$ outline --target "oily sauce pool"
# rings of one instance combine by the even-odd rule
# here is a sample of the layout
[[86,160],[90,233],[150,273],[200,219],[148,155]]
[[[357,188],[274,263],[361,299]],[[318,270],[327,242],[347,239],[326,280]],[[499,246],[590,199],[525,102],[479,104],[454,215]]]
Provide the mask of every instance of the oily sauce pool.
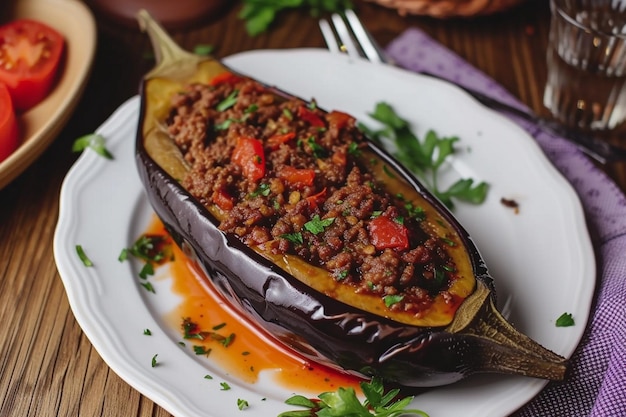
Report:
[[270,371],[274,380],[282,386],[295,392],[316,392],[335,391],[339,387],[354,387],[358,392],[360,379],[309,361],[295,352],[278,343],[266,332],[244,318],[214,289],[212,285],[169,237],[162,223],[155,217],[143,235],[165,237],[173,256],[168,261],[172,283],[171,291],[183,300],[166,320],[180,331],[182,344],[194,354],[207,356],[210,361],[217,363],[227,373],[234,376],[247,383],[255,383],[262,371]]

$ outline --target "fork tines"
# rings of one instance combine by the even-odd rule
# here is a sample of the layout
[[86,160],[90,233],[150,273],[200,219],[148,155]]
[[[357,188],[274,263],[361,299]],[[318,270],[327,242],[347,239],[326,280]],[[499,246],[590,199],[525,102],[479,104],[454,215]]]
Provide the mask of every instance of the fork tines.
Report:
[[349,9],[342,14],[338,13],[332,14],[330,20],[322,19],[318,22],[326,44],[331,52],[343,52],[355,57],[363,57],[373,62],[381,63],[386,61],[382,52],[370,34],[365,28],[353,10]]

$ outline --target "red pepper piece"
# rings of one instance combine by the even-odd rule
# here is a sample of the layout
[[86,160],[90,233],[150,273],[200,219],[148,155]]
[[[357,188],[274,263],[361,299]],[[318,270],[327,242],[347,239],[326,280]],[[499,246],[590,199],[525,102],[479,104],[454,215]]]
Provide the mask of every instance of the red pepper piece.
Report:
[[272,149],[277,149],[282,143],[286,143],[296,137],[295,132],[290,132],[283,134],[279,134],[271,136],[267,141],[267,146]]
[[227,84],[234,85],[243,78],[230,72],[223,72],[212,78],[209,83],[210,85],[215,86],[222,84]]
[[217,205],[221,209],[225,211],[229,211],[233,209],[235,203],[234,199],[227,191],[223,189],[219,189],[213,193],[212,198],[213,203]]
[[371,243],[379,250],[390,248],[403,250],[408,248],[409,244],[407,227],[385,216],[380,216],[370,220],[368,227]]
[[342,166],[345,166],[347,162],[347,156],[345,152],[346,151],[338,151],[334,153],[333,154],[331,158],[331,159],[334,164]]
[[326,116],[326,120],[327,120],[331,128],[334,127],[338,129],[341,129],[347,126],[351,123],[353,123],[355,119],[350,115],[346,113],[335,110],[333,110]]
[[325,122],[316,113],[304,106],[300,106],[298,109],[298,117],[313,126],[322,128],[326,127]]
[[323,202],[326,197],[326,188],[324,188],[318,193],[305,198],[309,204],[309,207],[313,209],[317,207],[321,202]]
[[265,156],[262,141],[253,138],[243,137],[239,137],[236,145],[231,156],[232,161],[241,167],[245,177],[252,181],[257,181],[265,176]]
[[277,174],[278,177],[284,180],[293,185],[312,186],[315,176],[315,171],[312,169],[299,169],[289,166],[284,166]]

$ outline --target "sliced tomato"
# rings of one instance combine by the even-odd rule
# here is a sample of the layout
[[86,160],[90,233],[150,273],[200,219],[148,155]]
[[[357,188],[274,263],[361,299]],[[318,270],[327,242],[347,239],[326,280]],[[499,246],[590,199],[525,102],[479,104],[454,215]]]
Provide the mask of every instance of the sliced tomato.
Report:
[[12,102],[11,97],[7,88],[4,84],[0,82],[0,162],[7,158],[18,146],[19,140],[18,126]]
[[256,181],[264,177],[265,173],[265,156],[262,142],[257,139],[245,137],[239,137],[236,145],[231,156],[232,161],[241,167],[244,175],[251,181]]
[[368,227],[370,238],[373,245],[379,250],[390,248],[394,248],[402,250],[407,249],[409,244],[407,227],[385,216],[380,216],[371,220]]
[[0,82],[6,83],[12,98],[15,109],[19,112],[27,110],[41,101],[50,91],[55,80],[60,63],[65,43],[63,37],[55,30],[40,22],[27,19],[19,19],[0,27]]

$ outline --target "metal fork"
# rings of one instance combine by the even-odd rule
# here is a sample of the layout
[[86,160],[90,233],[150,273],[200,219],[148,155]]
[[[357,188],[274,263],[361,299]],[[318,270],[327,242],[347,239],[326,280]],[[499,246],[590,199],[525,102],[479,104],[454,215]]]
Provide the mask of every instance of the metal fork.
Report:
[[[568,128],[553,120],[541,117],[531,112],[509,105],[478,91],[453,83],[484,105],[494,110],[503,112],[531,123],[550,134],[564,138],[575,144],[582,151],[602,164],[617,161],[626,161],[626,149],[614,146],[607,142]],[[331,15],[330,19],[320,19],[319,24],[321,32],[329,50],[338,53],[346,53],[351,56],[364,58],[375,63],[393,64],[368,31],[363,25],[354,11],[349,9],[342,14],[335,13]],[[431,73],[421,72],[421,74],[433,77],[451,83],[450,81]]]

